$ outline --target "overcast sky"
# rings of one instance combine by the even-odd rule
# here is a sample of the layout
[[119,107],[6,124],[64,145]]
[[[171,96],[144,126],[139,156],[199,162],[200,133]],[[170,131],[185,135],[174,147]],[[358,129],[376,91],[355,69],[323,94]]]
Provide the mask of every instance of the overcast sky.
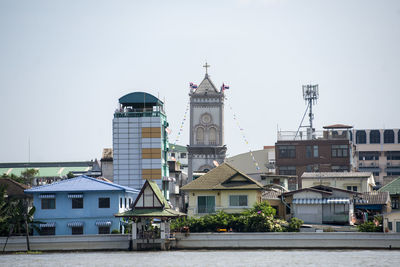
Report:
[[[230,156],[276,143],[277,129],[296,131],[306,107],[302,95],[301,85],[310,83],[319,84],[320,98],[315,108],[315,127],[319,130],[322,126],[337,123],[350,124],[357,128],[400,128],[400,1],[376,0],[299,1],[295,0],[132,1],[71,0],[67,1],[29,1],[0,0],[0,162],[13,162],[28,161],[28,140],[30,140],[30,161],[68,161],[100,158],[103,148],[112,147],[112,117],[120,97],[133,91],[144,91],[165,99],[167,115],[171,130],[170,141],[174,143],[186,108],[190,82],[200,83],[205,73],[203,66],[206,60],[211,66],[209,73],[217,88],[224,82],[230,86],[225,107],[225,141]],[[249,142],[247,147],[228,106],[232,107]],[[182,145],[188,144],[189,128],[186,123],[183,135],[178,143]]]

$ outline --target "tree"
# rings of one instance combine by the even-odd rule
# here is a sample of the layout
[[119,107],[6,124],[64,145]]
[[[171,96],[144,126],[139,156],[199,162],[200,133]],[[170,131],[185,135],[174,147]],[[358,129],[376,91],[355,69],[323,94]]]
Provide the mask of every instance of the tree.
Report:
[[39,170],[35,169],[26,169],[25,171],[21,172],[21,178],[22,178],[24,182],[23,183],[27,185],[32,185],[32,181],[37,174],[39,174]]

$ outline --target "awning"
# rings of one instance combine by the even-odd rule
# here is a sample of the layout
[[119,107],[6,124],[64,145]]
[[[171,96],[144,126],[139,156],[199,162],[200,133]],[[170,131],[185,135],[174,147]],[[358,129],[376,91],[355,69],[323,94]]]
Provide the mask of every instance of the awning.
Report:
[[329,198],[331,199],[327,199],[328,204],[332,203],[337,204],[348,204],[350,203],[350,199],[346,198]]
[[69,227],[81,227],[83,226],[83,222],[79,221],[73,221],[75,222],[70,222],[66,225]]
[[49,198],[55,198],[55,194],[41,194],[40,193],[39,198],[44,198],[48,199]]
[[48,223],[41,224],[39,225],[40,227],[40,228],[55,227],[55,222],[50,222]]
[[83,194],[68,194],[68,198],[83,198]]
[[293,199],[292,203],[295,204],[325,204],[328,202],[324,201],[326,199]]
[[295,204],[304,204],[302,205],[309,204],[332,204],[330,203],[339,204],[349,204],[350,202],[350,200],[346,198],[333,198],[313,199],[310,198],[306,199],[293,199],[292,203]]
[[112,222],[108,220],[109,221],[96,221],[96,226],[111,226]]

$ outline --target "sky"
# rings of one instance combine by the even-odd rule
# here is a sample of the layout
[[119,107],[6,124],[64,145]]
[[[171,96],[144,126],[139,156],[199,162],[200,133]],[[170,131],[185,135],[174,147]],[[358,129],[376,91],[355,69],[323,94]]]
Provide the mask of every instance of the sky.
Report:
[[[259,0],[139,1],[63,0],[31,1],[0,0],[0,162],[74,161],[100,159],[103,148],[112,147],[112,119],[120,97],[131,92],[146,91],[164,100],[171,131],[169,138],[173,144],[176,140],[189,97],[189,82],[200,83],[205,75],[204,62],[210,64],[209,73],[212,81],[219,88],[222,83],[230,85],[225,104],[225,140],[228,156],[260,149],[265,145],[275,145],[278,130],[296,131],[306,108],[302,93],[302,84],[319,84],[319,99],[314,108],[316,130],[321,130],[323,126],[338,123],[348,124],[360,129],[383,128],[400,128],[400,1],[338,0],[334,1],[308,0]],[[189,127],[187,122],[177,144],[185,145],[189,143]]]

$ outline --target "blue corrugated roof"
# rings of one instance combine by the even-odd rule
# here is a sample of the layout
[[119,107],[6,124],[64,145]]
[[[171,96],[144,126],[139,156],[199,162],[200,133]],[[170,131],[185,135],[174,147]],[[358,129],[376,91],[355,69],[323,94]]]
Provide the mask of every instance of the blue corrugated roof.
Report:
[[138,193],[140,191],[129,187],[123,186],[117,184],[104,181],[83,175],[75,178],[67,179],[57,182],[50,184],[44,185],[25,190],[26,193],[33,193],[56,192],[74,192],[97,191],[124,191]]

